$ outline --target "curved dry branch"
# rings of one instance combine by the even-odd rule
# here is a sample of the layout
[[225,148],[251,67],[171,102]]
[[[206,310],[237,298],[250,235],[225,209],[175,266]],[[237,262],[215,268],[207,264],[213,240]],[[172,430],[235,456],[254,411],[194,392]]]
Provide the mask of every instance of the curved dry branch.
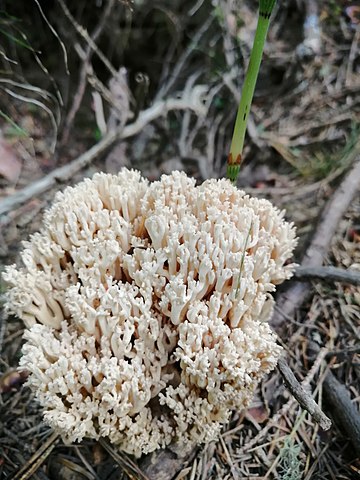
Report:
[[332,424],[331,421],[324,413],[320,408],[312,397],[311,394],[307,393],[295,376],[291,369],[284,358],[280,358],[278,362],[278,369],[283,379],[286,386],[297,401],[303,409],[307,410],[313,418],[320,426],[324,430],[329,430]]
[[360,419],[359,412],[356,406],[352,401],[349,393],[347,389],[335,376],[332,372],[329,372],[323,383],[324,392],[326,396],[328,404],[331,409],[331,414],[334,419],[346,433],[350,439],[357,455],[360,455]]
[[310,267],[300,266],[295,269],[294,277],[299,280],[304,281],[315,279],[318,279],[329,282],[339,282],[351,284],[356,285],[360,285],[360,272],[353,270],[347,270],[340,268],[331,266],[317,267]]
[[[306,252],[302,263],[303,267],[317,267],[321,266],[339,222],[349,207],[360,187],[360,159],[358,158],[337,189],[325,207],[310,245]],[[338,382],[330,370],[324,380],[324,392],[337,420],[350,438],[356,451],[359,451],[360,439],[360,419],[357,411],[350,398],[345,386]],[[308,283],[293,282],[287,290],[278,297],[277,302],[278,307],[275,312],[271,322],[277,331],[281,330],[286,320],[295,317],[297,311],[303,304],[310,292],[310,287]]]
[[[133,136],[142,131],[146,125],[170,111],[175,110],[184,110],[189,109],[193,111],[198,115],[206,115],[206,109],[203,102],[203,98],[208,88],[201,85],[196,85],[190,92],[185,92],[183,98],[173,98],[156,102],[149,108],[141,112],[136,121],[124,127],[121,127],[110,132],[99,142],[79,157],[71,162],[62,167],[56,169],[44,177],[36,181],[12,195],[5,198],[0,201],[0,216],[5,214],[23,203],[55,186],[59,182],[66,182],[80,170],[89,164],[118,140],[122,140]],[[2,227],[7,222],[2,222]]]

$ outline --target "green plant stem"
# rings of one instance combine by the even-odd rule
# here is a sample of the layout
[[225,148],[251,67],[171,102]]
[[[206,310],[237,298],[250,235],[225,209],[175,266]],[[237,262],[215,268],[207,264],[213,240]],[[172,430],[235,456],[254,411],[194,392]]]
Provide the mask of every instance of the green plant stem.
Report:
[[240,103],[238,109],[234,130],[228,161],[227,172],[227,177],[234,183],[236,182],[240,167],[248,118],[253,97],[257,79],[262,58],[264,46],[269,26],[271,13],[275,4],[276,0],[260,0],[258,21],[253,46],[247,71],[245,77]]

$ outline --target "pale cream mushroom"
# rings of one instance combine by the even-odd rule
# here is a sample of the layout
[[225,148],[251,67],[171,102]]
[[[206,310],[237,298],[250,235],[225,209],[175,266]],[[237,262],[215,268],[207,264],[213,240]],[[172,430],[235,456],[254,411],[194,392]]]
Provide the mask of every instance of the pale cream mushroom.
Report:
[[162,176],[160,181],[149,183],[137,172],[124,169],[117,175],[98,174],[58,194],[52,207],[46,212],[43,229],[26,242],[22,255],[23,267],[9,266],[4,275],[9,287],[7,294],[7,309],[24,320],[27,328],[20,366],[30,372],[28,383],[43,407],[45,421],[68,442],[79,441],[85,437],[96,438],[105,437],[125,451],[138,456],[169,445],[185,449],[217,438],[232,411],[248,406],[260,380],[275,367],[281,350],[268,324],[274,301],[271,294],[277,284],[292,276],[293,264],[286,264],[296,244],[294,228],[270,202],[249,197],[226,180],[209,180],[197,187],[194,180],[179,172]]

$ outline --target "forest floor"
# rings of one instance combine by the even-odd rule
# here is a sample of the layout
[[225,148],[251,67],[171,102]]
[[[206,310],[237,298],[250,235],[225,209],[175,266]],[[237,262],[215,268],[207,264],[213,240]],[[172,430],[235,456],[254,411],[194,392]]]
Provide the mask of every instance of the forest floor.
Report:
[[[71,6],[70,2],[60,1],[17,5],[7,2],[0,18],[0,32],[4,40],[0,56],[0,273],[7,264],[18,263],[22,242],[41,227],[43,211],[49,206],[56,192],[98,171],[115,173],[124,166],[138,169],[151,180],[178,168],[199,180],[225,176],[226,160],[241,87],[256,25],[255,2],[225,0],[157,2],[100,1],[91,6],[83,0]],[[269,198],[296,225],[299,238],[295,259],[300,265],[327,204],[333,199],[346,175],[360,160],[360,2],[290,1],[280,2],[274,15],[250,118],[245,154],[238,185],[252,195]],[[300,381],[304,381],[319,405],[334,421],[331,430],[323,431],[308,413],[304,412],[285,387],[277,369],[259,386],[250,409],[234,413],[218,442],[201,447],[176,471],[159,478],[192,480],[229,479],[360,479],[360,437],[354,438],[339,417],[324,383],[330,371],[338,382],[338,387],[359,412],[360,401],[360,287],[346,282],[308,280],[308,295],[293,315],[273,323],[290,366]],[[25,381],[27,375],[16,370],[20,356],[24,324],[4,311],[5,286],[0,282],[0,478],[32,478],[42,480],[148,478],[132,458],[89,439],[77,445],[64,445],[42,421],[41,411]],[[360,273],[360,198],[357,190],[330,234],[324,264]],[[282,296],[295,282],[290,280],[276,295]],[[97,145],[93,154],[86,154],[93,145]]]

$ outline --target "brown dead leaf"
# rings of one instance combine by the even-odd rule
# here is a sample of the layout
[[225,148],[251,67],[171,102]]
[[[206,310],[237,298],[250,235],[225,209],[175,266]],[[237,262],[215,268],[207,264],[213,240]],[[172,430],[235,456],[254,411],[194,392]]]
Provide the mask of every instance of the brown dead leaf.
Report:
[[25,382],[27,378],[27,374],[25,372],[21,372],[12,369],[5,373],[0,377],[0,393],[5,393],[17,390]]
[[15,183],[19,177],[21,170],[21,162],[14,151],[11,145],[8,144],[5,139],[0,136],[0,176],[2,176],[10,182]]
[[247,414],[251,416],[251,418],[259,424],[263,423],[264,422],[269,419],[269,414],[265,408],[264,406],[256,406],[258,407],[253,407],[247,410]]
[[104,460],[106,456],[106,454],[103,448],[99,444],[95,444],[93,447],[92,454],[93,452],[93,464],[96,466],[102,463]]
[[345,12],[348,17],[351,21],[351,22],[354,26],[360,24],[360,6],[354,5],[345,8]]

